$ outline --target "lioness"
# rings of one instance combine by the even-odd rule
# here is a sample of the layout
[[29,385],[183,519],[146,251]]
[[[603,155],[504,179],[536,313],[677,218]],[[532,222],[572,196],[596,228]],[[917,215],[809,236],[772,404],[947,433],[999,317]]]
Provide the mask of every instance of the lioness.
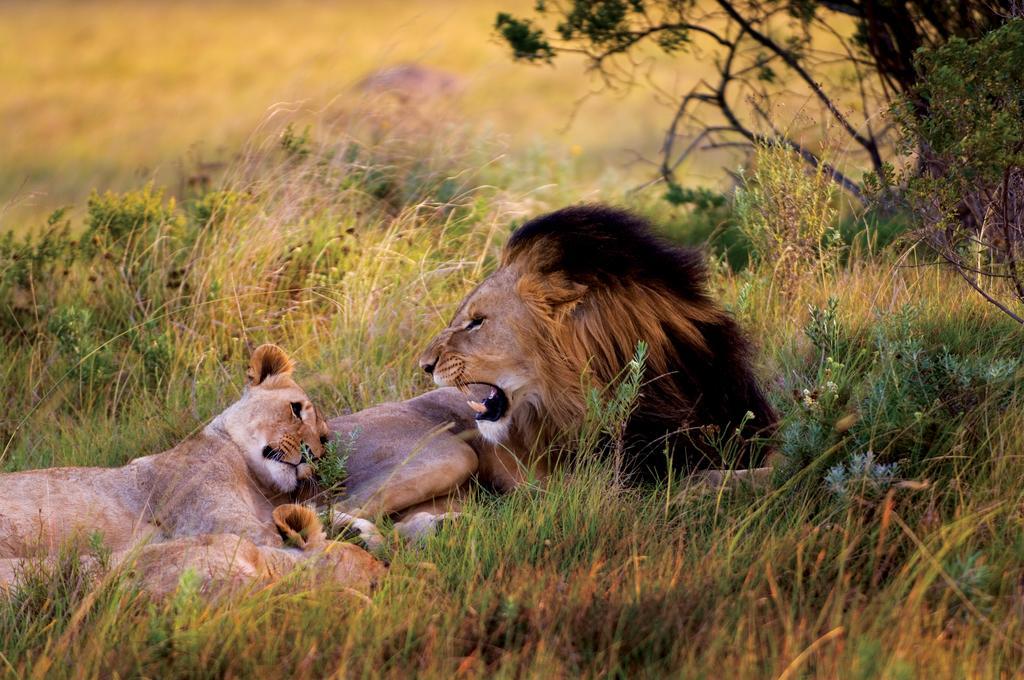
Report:
[[301,566],[301,583],[327,583],[348,588],[369,589],[384,575],[385,567],[367,552],[350,543],[327,541],[318,516],[308,507],[288,504],[278,506],[273,512],[274,524],[286,542],[287,548],[258,545],[235,534],[204,534],[148,544],[125,555],[149,593],[158,596],[170,595],[178,588],[181,577],[187,570],[199,578],[202,591],[214,595],[237,588],[270,583],[291,575]]
[[[398,515],[398,531],[414,535],[428,529],[451,507],[449,499],[473,475],[497,489],[508,489],[531,477],[543,477],[553,463],[551,456],[579,430],[586,415],[586,387],[612,385],[631,359],[640,340],[648,344],[644,386],[625,433],[628,470],[635,479],[663,474],[670,463],[683,470],[729,466],[749,467],[761,462],[761,448],[749,444],[756,434],[771,432],[776,420],[751,371],[748,344],[731,317],[710,297],[703,259],[698,251],[673,246],[658,238],[643,219],[624,211],[601,206],[576,206],[533,219],[514,231],[503,250],[500,267],[464,299],[447,328],[430,342],[419,363],[441,389],[398,403],[389,403],[329,420],[328,427],[350,447],[348,494],[336,507],[338,522],[380,515]],[[739,456],[730,461],[720,460],[721,443],[731,437]]]
[[[281,348],[269,344],[258,347],[251,356],[244,395],[200,431],[169,451],[136,459],[119,468],[56,468],[0,474],[0,577],[16,572],[19,558],[38,559],[98,532],[106,547],[121,557],[146,542],[141,555],[156,563],[173,555],[184,557],[183,547],[221,546],[223,555],[206,552],[205,558],[223,566],[229,546],[257,572],[272,563],[283,564],[290,560],[269,553],[254,557],[260,547],[282,548],[281,530],[288,531],[287,513],[274,514],[313,472],[312,462],[322,455],[329,430],[303,390],[292,379],[293,362]],[[319,525],[305,515],[303,532],[316,531]],[[197,554],[179,563],[194,564]]]

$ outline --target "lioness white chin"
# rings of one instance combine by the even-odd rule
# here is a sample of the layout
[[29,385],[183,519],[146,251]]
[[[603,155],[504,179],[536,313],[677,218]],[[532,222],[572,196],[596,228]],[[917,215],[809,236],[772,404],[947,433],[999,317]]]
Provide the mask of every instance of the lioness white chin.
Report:
[[[273,550],[285,547],[280,536],[296,523],[295,513],[274,512],[289,503],[300,484],[313,475],[313,462],[322,455],[329,430],[317,410],[292,377],[293,362],[281,348],[265,344],[254,351],[247,371],[245,393],[199,432],[168,451],[135,459],[120,468],[58,468],[0,474],[0,581],[11,578],[22,559],[44,559],[68,543],[83,542],[96,533],[116,556],[125,556],[140,548],[143,563],[154,569],[170,563],[233,574],[256,570],[271,576],[296,560]],[[313,513],[301,516],[306,534],[319,524]],[[174,583],[174,571],[166,571],[153,582]]]
[[[415,534],[458,506],[453,500],[472,475],[493,488],[507,489],[531,477],[542,478],[554,462],[548,455],[578,432],[586,414],[586,385],[602,388],[615,383],[642,340],[649,347],[644,384],[625,433],[628,475],[637,480],[660,476],[668,468],[692,470],[729,466],[751,467],[762,462],[763,452],[757,441],[773,431],[775,416],[753,376],[748,342],[728,313],[710,297],[702,254],[661,241],[644,220],[628,212],[601,206],[576,206],[536,218],[516,229],[503,249],[500,266],[462,301],[448,326],[429,343],[418,363],[441,388],[405,402],[389,403],[330,420],[328,425],[350,447],[348,495],[338,504],[339,518],[396,515],[399,529]],[[723,462],[716,443],[732,437],[740,456]]]

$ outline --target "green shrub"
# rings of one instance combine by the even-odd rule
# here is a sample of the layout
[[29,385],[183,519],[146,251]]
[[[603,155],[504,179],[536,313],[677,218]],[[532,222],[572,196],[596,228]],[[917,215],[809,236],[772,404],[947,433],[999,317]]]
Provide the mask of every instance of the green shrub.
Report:
[[326,493],[330,494],[342,492],[348,475],[347,467],[348,459],[355,446],[359,436],[358,429],[353,431],[345,438],[335,438],[328,442],[322,456],[316,463],[316,479]]
[[175,337],[158,322],[151,319],[139,326],[130,330],[129,337],[132,348],[141,359],[142,379],[147,385],[159,386],[168,372],[173,358]]
[[74,261],[80,256],[79,244],[70,237],[70,223],[64,219],[65,209],[60,209],[51,214],[41,234],[37,237],[30,233],[17,240],[12,230],[0,236],[0,298],[6,302],[0,309],[0,336],[21,335],[31,337],[36,333],[39,319],[45,318]]
[[662,225],[663,233],[672,240],[685,245],[696,246],[708,246],[714,254],[724,259],[732,271],[742,271],[750,262],[750,241],[739,227],[733,203],[725,195],[702,187],[693,189],[672,185],[666,193],[666,201],[685,210],[677,214],[659,216],[656,222]]
[[178,211],[174,197],[164,201],[164,192],[150,183],[140,190],[117,194],[110,191],[100,194],[94,191],[87,201],[86,238],[99,247],[119,246],[122,250],[126,248],[125,241],[133,241],[140,236],[152,236],[155,230],[161,228],[179,228],[184,226],[184,216]]
[[850,502],[857,499],[879,500],[898,480],[900,462],[884,464],[875,462],[873,452],[868,451],[863,453],[853,454],[848,461],[831,467],[825,477],[825,483],[830,493],[842,502]]
[[893,109],[902,130],[904,152],[916,154],[918,162],[907,182],[907,194],[921,225],[917,235],[983,297],[1019,323],[1024,324],[1024,18],[1016,18],[972,43],[956,37],[940,48],[920,51],[915,60],[921,78],[915,90]]
[[85,344],[92,332],[92,315],[89,309],[72,306],[57,309],[49,321],[48,330],[56,338],[58,346],[63,353],[78,358],[83,356],[92,349]]
[[755,151],[753,170],[736,192],[735,207],[740,228],[750,241],[755,258],[763,266],[770,268],[776,281],[783,292],[791,291],[802,276],[810,273],[825,274],[837,264],[841,237],[834,224],[837,213],[835,208],[836,186],[823,164],[811,172],[797,152],[780,141],[758,146]]
[[111,346],[99,340],[99,330],[96,326],[92,311],[86,307],[74,305],[56,307],[50,318],[47,331],[55,338],[59,354],[63,357],[66,374],[76,375],[81,385],[92,387],[103,385],[116,373],[115,360]]
[[279,141],[280,146],[286,154],[297,159],[304,159],[312,152],[311,137],[311,126],[306,125],[301,132],[296,133],[294,123],[288,123],[282,132]]
[[837,303],[833,297],[825,307],[813,309],[804,331],[814,346],[813,371],[794,387],[779,433],[780,450],[786,456],[780,475],[787,478],[809,465],[852,465],[855,456],[872,455],[872,465],[900,464],[907,475],[918,474],[933,464],[954,438],[972,438],[971,414],[984,406],[1004,408],[1014,402],[1024,371],[1024,360],[998,344],[988,344],[984,334],[979,334],[966,344],[961,336],[957,348],[950,347],[921,321],[917,308],[910,306],[856,333],[842,324]]
[[243,218],[247,217],[251,211],[250,197],[242,193],[228,189],[207,191],[194,200],[191,205],[192,218],[197,225],[211,225],[221,223],[230,217]]
[[637,345],[633,356],[619,376],[603,389],[592,387],[587,391],[586,398],[587,409],[584,420],[573,447],[573,454],[579,461],[607,453],[613,467],[615,481],[620,483],[624,468],[624,446],[625,428],[636,407],[644,377],[648,350],[647,344],[641,341]]

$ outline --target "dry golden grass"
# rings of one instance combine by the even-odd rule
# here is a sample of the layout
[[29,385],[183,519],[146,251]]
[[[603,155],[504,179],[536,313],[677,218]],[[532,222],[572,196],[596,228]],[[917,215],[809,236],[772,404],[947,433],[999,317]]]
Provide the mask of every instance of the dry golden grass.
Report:
[[[571,181],[578,196],[649,179],[654,169],[637,158],[655,158],[672,112],[672,98],[716,71],[710,53],[698,43],[692,53],[669,59],[649,50],[640,54],[639,87],[597,94],[576,107],[589,93],[602,91],[602,82],[577,55],[562,55],[553,67],[516,64],[490,30],[498,10],[530,14],[531,0],[383,0],[371,3],[294,0],[248,2],[244,0],[183,0],[176,2],[120,0],[13,0],[0,4],[0,146],[0,229],[25,229],[57,207],[69,205],[79,212],[91,189],[127,189],[149,180],[180,193],[180,184],[204,165],[231,162],[244,141],[265,121],[302,111],[314,121],[329,112],[360,107],[368,96],[353,88],[365,75],[396,64],[415,63],[453,73],[464,86],[454,105],[461,116],[502,139],[505,150],[536,163],[557,164],[573,172],[562,181]],[[714,185],[723,179],[722,167],[735,167],[737,156],[724,151],[697,155],[684,169],[686,183]],[[816,110],[797,86],[774,112],[781,124],[802,125]]]
[[395,64],[418,63],[453,73],[465,83],[459,106],[467,116],[507,136],[512,146],[543,144],[545,156],[570,158],[579,153],[593,178],[611,161],[622,166],[624,148],[652,152],[669,112],[653,104],[650,93],[592,99],[566,133],[576,100],[596,84],[583,77],[581,61],[568,58],[556,69],[515,64],[490,32],[497,9],[527,10],[532,3],[522,1],[388,0],[371,3],[325,3],[306,0],[263,2],[185,0],[173,3],[115,0],[80,2],[58,0],[43,2],[19,1],[0,3],[0,145],[5,159],[0,174],[0,204],[17,203],[1,217],[0,227],[13,228],[23,215],[39,215],[66,203],[79,207],[92,188],[126,189],[148,179],[174,187],[200,163],[228,161],[260,123],[280,110],[318,112],[365,96],[352,88],[367,74]]

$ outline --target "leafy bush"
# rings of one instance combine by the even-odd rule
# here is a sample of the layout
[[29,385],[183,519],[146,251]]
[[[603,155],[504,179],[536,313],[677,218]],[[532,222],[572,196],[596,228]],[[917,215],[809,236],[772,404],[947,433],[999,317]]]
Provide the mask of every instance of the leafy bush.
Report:
[[92,314],[88,309],[72,306],[68,306],[57,310],[50,319],[48,329],[56,339],[60,350],[66,354],[76,357],[83,357],[91,348],[86,346],[86,340],[92,330]]
[[1016,18],[972,43],[955,37],[943,47],[919,52],[916,63],[921,75],[919,85],[894,112],[902,128],[905,151],[916,150],[920,166],[908,180],[908,195],[923,224],[919,235],[980,294],[1018,322],[1024,324],[1024,19]]
[[6,232],[0,239],[0,298],[7,302],[0,310],[0,336],[7,337],[21,335],[30,337],[34,335],[39,318],[45,318],[58,289],[62,284],[78,254],[78,243],[70,237],[70,223],[64,219],[65,210],[61,209],[51,214],[41,234],[37,238],[30,233],[17,240],[13,231]]
[[573,449],[575,456],[582,461],[605,449],[610,455],[616,483],[620,482],[624,472],[624,442],[626,427],[631,416],[635,410],[643,381],[648,353],[648,345],[641,341],[636,346],[634,355],[622,372],[603,391],[593,386],[587,393],[587,412]]
[[102,344],[98,338],[99,332],[95,324],[92,311],[86,307],[74,305],[56,307],[50,318],[47,329],[56,341],[59,353],[64,359],[63,365],[66,372],[77,376],[80,384],[92,387],[103,384],[116,373],[113,354],[109,345]]
[[729,196],[702,187],[693,189],[672,185],[664,198],[678,210],[659,211],[655,222],[661,225],[663,233],[669,238],[684,245],[709,247],[712,252],[726,261],[732,271],[741,271],[749,265],[751,244],[749,240],[739,227],[733,203]]
[[804,331],[815,347],[814,369],[802,387],[795,387],[779,433],[780,449],[786,460],[780,469],[785,478],[810,465],[851,465],[855,457],[871,451],[871,465],[900,464],[906,474],[917,474],[930,465],[954,437],[972,437],[970,414],[984,404],[1006,407],[1016,397],[1024,367],[1024,359],[968,346],[955,350],[927,332],[916,308],[911,306],[856,333],[840,322],[838,303],[832,298],[824,308],[813,308]]
[[293,123],[288,123],[282,132],[279,140],[280,146],[287,154],[298,159],[304,159],[312,152],[311,141],[311,126],[305,126],[301,132],[296,133]]
[[98,247],[113,247],[123,251],[140,237],[151,236],[155,230],[164,227],[179,228],[184,226],[184,216],[178,212],[175,200],[171,198],[164,202],[164,191],[156,189],[151,182],[140,190],[119,194],[108,191],[103,194],[94,191],[88,200],[85,239]]
[[251,210],[244,193],[226,189],[207,191],[201,195],[192,202],[191,210],[194,221],[199,225],[211,225],[224,222],[228,217],[243,218],[251,216]]
[[831,467],[825,477],[825,484],[830,493],[842,501],[848,501],[852,498],[878,499],[898,480],[899,462],[884,464],[876,463],[872,451],[852,455],[848,461]]
[[326,493],[342,493],[348,474],[347,467],[348,459],[355,446],[359,436],[359,430],[354,430],[345,438],[335,438],[327,443],[323,456],[316,462],[316,478]]

